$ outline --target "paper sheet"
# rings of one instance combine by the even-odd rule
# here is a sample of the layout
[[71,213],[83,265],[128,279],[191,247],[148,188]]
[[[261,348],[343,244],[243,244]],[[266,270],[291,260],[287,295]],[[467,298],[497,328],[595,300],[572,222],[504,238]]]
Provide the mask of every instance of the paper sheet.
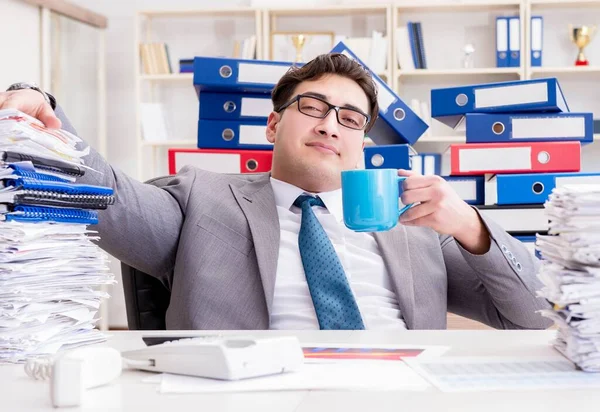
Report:
[[340,363],[305,364],[300,371],[296,372],[242,380],[238,381],[224,381],[179,375],[163,374],[159,389],[160,393],[211,393],[265,391],[314,390],[355,390],[378,391],[421,391],[427,389],[430,385],[421,377],[402,362],[339,362]]
[[443,357],[445,358],[421,360],[416,358],[403,361],[435,386],[445,392],[456,392],[502,390],[562,389],[567,388],[600,388],[600,374],[589,373],[577,370],[574,364],[566,359],[560,358],[504,358],[500,359],[496,357]]

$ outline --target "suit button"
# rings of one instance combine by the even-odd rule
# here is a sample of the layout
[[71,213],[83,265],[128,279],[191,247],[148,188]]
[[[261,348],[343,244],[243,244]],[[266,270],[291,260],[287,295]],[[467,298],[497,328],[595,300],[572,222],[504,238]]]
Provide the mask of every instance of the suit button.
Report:
[[501,246],[501,250],[505,253],[507,253],[508,252],[508,248],[503,244]]
[[518,263],[517,261],[516,265],[517,271],[520,272],[522,271],[522,266],[519,261]]

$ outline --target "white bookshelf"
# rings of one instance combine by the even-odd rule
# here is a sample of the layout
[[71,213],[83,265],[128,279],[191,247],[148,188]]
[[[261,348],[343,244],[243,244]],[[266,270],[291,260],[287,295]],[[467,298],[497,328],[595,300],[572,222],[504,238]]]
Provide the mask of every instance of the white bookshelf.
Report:
[[[192,58],[200,55],[230,57],[233,53],[233,45],[235,41],[253,35],[257,38],[255,54],[259,58],[263,58],[262,39],[262,9],[246,8],[220,8],[157,10],[147,10],[138,12],[135,18],[134,50],[135,54],[134,74],[136,91],[136,119],[137,177],[143,181],[155,176],[165,174],[167,170],[167,149],[179,147],[186,148],[195,147],[196,143],[198,111],[198,101],[193,86],[193,73],[179,73],[179,58]],[[169,47],[170,61],[173,74],[143,74],[140,60],[139,43],[155,42],[166,43]],[[167,131],[174,139],[157,142],[144,140],[141,122],[141,103],[163,103],[165,122],[167,126]],[[210,41],[201,41],[197,39],[210,39]]]
[[[254,31],[257,36],[257,56],[267,59],[270,54],[270,32],[275,31],[334,31],[337,36],[368,37],[374,29],[383,32],[388,38],[387,67],[379,76],[394,88],[407,103],[414,99],[429,102],[430,89],[434,88],[479,83],[548,77],[558,77],[572,110],[600,113],[600,105],[589,82],[597,82],[600,71],[600,36],[584,50],[592,65],[588,67],[575,67],[573,63],[578,51],[568,38],[567,23],[592,24],[600,20],[600,0],[398,0],[388,4],[326,5],[302,9],[294,7],[151,11],[141,12],[137,17],[136,55],[139,42],[155,37],[155,21],[169,19],[227,18],[234,22],[250,17],[255,20]],[[162,142],[144,142],[138,126],[139,168],[141,179],[166,173],[166,148],[171,147],[194,147],[196,138],[197,110],[197,99],[192,89],[192,74],[140,75],[139,62],[136,61],[136,77],[139,90],[138,103],[142,102],[141,89],[145,89],[145,99],[163,99],[169,103],[168,93],[176,91],[181,107],[194,105],[195,112],[189,109],[186,130],[172,130],[177,140]],[[496,16],[519,16],[521,20],[521,66],[513,68],[496,68],[495,35],[495,20]],[[399,67],[396,46],[396,28],[409,21],[419,21],[422,25],[428,69],[404,71]],[[443,151],[448,144],[464,142],[464,134],[455,132],[434,120],[429,131],[416,145],[417,150]],[[530,19],[531,15],[542,15],[544,19],[544,38],[543,67],[530,67]],[[462,47],[467,43],[474,43],[473,67],[462,68]],[[589,159],[600,155],[599,145],[588,145],[587,152],[598,150],[597,154],[587,154]],[[171,56],[174,70],[179,56]],[[154,160],[149,163],[144,159],[144,154]],[[156,161],[165,163],[157,169]],[[154,38],[158,41],[165,41],[162,37]]]

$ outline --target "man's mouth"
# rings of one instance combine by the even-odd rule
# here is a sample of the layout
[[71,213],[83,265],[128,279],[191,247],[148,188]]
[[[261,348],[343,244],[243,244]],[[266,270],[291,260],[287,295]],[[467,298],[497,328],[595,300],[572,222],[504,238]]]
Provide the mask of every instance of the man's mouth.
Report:
[[338,155],[339,155],[339,152],[335,146],[334,146],[319,142],[311,142],[306,144],[308,146],[313,147],[322,152],[327,153]]

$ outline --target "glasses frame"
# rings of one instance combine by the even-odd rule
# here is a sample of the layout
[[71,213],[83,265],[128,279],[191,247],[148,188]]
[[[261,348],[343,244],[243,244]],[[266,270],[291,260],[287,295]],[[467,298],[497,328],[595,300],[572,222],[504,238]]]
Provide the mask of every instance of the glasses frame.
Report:
[[[328,116],[332,109],[336,112],[336,117],[338,124],[348,129],[353,130],[360,131],[365,130],[371,119],[371,116],[359,110],[343,106],[337,106],[333,105],[325,100],[315,96],[308,94],[299,94],[279,108],[280,109],[276,111],[279,113],[289,107],[293,104],[297,102],[302,98],[311,98],[319,101],[327,105],[328,109],[323,116],[317,116],[303,112],[300,108],[300,105],[298,105],[298,111],[304,115],[314,118],[323,119]],[[360,128],[355,128],[342,124],[339,117],[339,112],[341,109],[348,110],[358,113],[365,116],[366,120],[365,125]]]

